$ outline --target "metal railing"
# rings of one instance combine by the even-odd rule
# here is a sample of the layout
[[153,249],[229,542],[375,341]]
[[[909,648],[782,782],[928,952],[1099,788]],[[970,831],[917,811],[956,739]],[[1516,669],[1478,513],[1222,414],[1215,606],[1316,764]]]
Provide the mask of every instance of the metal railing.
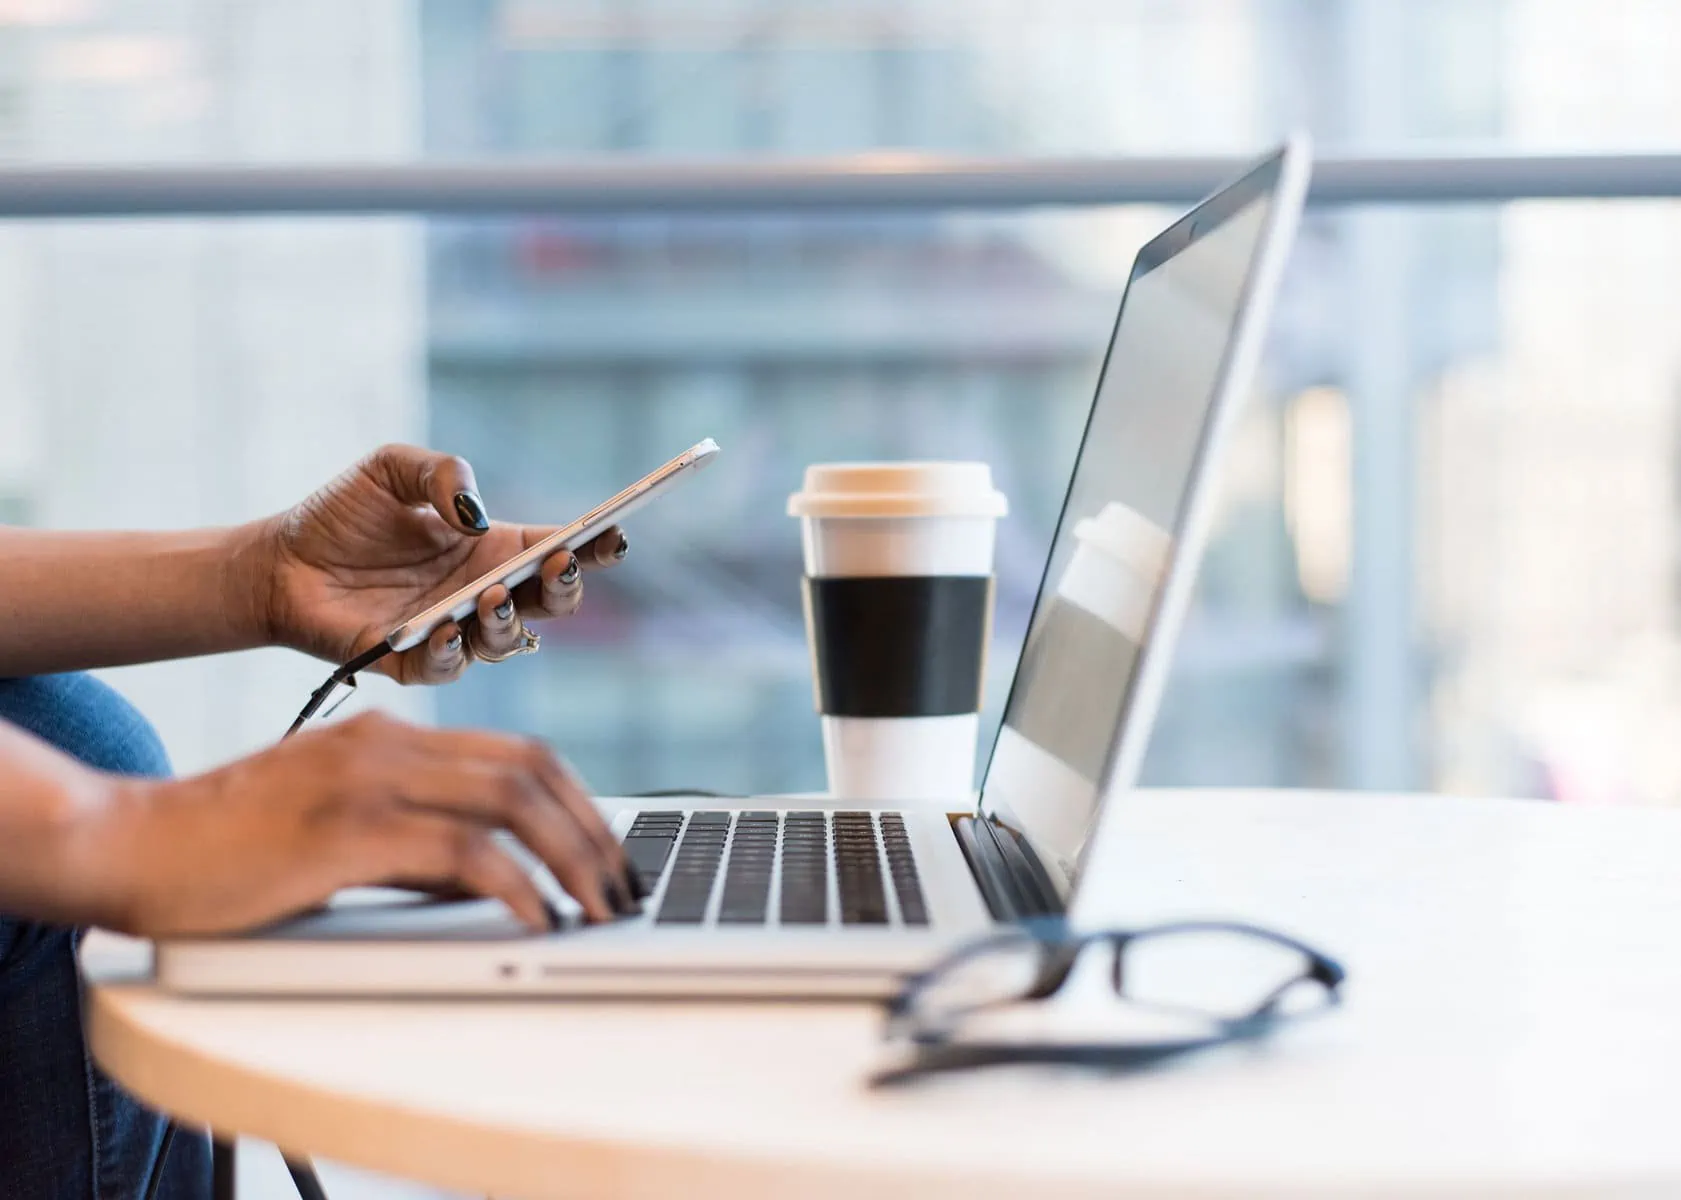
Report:
[[[869,154],[828,160],[483,162],[369,165],[291,164],[123,167],[77,166],[0,168],[0,218],[545,213],[590,216],[993,209],[1194,201],[1229,176],[1246,160],[1235,157],[1087,159],[968,159],[921,155]],[[1315,164],[1311,204],[1442,204],[1549,198],[1648,198],[1681,196],[1680,153],[1625,155],[1449,155],[1398,157],[1323,157]]]

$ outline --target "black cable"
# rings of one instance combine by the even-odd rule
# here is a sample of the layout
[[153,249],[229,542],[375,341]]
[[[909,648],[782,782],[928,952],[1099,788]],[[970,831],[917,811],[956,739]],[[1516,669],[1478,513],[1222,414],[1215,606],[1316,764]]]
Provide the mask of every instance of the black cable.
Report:
[[338,668],[327,679],[313,694],[288,729],[282,740],[297,732],[309,718],[316,714],[329,696],[340,686],[355,688],[355,675],[391,653],[390,643],[382,641]]

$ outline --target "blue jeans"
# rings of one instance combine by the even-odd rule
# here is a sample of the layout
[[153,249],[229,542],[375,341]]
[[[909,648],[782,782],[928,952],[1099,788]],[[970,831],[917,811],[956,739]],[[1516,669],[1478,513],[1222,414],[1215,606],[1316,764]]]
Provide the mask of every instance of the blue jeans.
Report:
[[[0,916],[0,1194],[8,1200],[140,1200],[159,1150],[165,1121],[119,1089],[92,1061],[83,1038],[80,988],[74,956],[80,931]],[[90,677],[79,674],[0,680],[0,720],[16,725],[100,770],[157,777],[170,773],[166,753],[151,726],[115,692]],[[171,1149],[160,1195],[175,1200],[196,1200],[210,1195],[209,1142],[195,1130],[181,1129]]]

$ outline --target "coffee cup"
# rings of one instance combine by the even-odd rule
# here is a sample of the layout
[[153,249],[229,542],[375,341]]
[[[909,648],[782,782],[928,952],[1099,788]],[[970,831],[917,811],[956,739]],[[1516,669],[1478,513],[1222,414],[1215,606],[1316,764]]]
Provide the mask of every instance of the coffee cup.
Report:
[[788,513],[801,521],[804,562],[803,596],[817,710],[821,719],[829,791],[838,798],[863,801],[960,800],[973,794],[978,725],[993,610],[993,568],[996,522],[1008,509],[985,463],[966,462],[822,463],[806,469],[803,489],[789,498]]

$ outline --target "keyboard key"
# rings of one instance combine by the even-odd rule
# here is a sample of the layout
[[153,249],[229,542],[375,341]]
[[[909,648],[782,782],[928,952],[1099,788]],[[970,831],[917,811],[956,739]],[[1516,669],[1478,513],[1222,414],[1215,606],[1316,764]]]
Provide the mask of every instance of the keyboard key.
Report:
[[623,847],[628,860],[646,886],[651,888],[659,878],[675,841],[675,836],[649,836],[632,834],[624,839]]
[[678,847],[668,883],[655,919],[656,924],[698,924],[704,921],[728,833],[728,813],[696,813],[691,815]]
[[841,922],[847,925],[887,923],[888,916],[880,862],[876,827],[869,813],[844,812],[834,815],[835,846],[834,858]]
[[884,849],[901,918],[905,925],[926,926],[929,920],[913,852],[902,818],[897,814],[885,814],[882,819]]
[[827,924],[827,909],[829,844],[827,825],[821,813],[790,813],[784,818],[781,872],[781,889],[778,916],[784,926]]
[[718,919],[721,924],[762,924],[767,920],[769,895],[776,848],[777,821],[774,814],[748,814],[738,819],[730,849]]
[[890,918],[887,892],[891,887],[901,920],[908,925],[927,925],[928,916],[908,835],[900,814],[847,811],[826,817],[823,813],[752,811],[737,814],[714,812],[640,814],[626,839],[626,852],[636,869],[655,881],[663,868],[668,878],[656,922],[677,925],[704,924],[717,891],[716,922],[727,925],[761,924],[769,920],[772,886],[780,888],[776,916],[786,926],[822,926],[829,922],[829,875],[835,876],[839,920],[846,925],[886,925]]

